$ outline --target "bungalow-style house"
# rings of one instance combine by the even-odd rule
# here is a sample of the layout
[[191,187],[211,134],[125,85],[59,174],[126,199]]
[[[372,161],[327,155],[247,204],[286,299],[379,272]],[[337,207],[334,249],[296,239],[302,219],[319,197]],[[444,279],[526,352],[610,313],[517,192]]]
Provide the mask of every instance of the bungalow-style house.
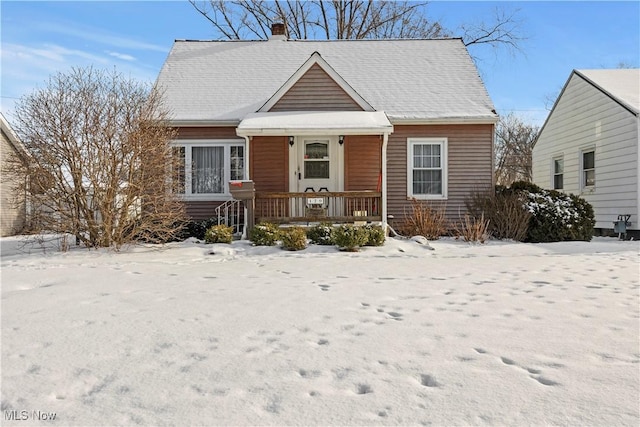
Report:
[[327,220],[338,222],[363,221],[386,223],[388,218],[402,219],[414,198],[445,208],[449,220],[457,220],[465,211],[465,199],[472,191],[490,188],[493,184],[493,139],[497,113],[461,39],[415,40],[338,40],[333,41],[287,40],[277,23],[272,38],[262,41],[175,41],[156,83],[163,90],[178,136],[173,145],[185,166],[183,195],[189,215],[195,219],[210,218],[216,207],[231,200],[229,180],[252,180],[255,187],[255,221],[300,222]]
[[[0,152],[2,181],[0,185],[0,237],[14,235],[23,230],[26,224],[27,206],[26,194],[24,190],[20,190],[19,182],[16,182],[17,177],[10,173],[6,173],[6,169],[10,166],[12,158],[27,161],[28,156],[23,145],[3,115],[0,112]],[[26,175],[23,179],[27,179]]]
[[640,235],[640,184],[640,154],[639,145],[640,123],[640,69],[597,69],[593,70],[574,70],[567,81],[540,132],[533,148],[532,163],[533,182],[542,187],[580,195],[593,206],[596,220],[595,229],[605,235],[614,230],[614,221],[627,221],[627,235]]

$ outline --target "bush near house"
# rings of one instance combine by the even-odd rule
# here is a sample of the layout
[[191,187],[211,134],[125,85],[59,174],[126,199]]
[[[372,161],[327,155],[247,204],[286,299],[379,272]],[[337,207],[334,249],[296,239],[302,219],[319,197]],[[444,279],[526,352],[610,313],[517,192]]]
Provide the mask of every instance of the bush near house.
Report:
[[211,218],[199,221],[192,220],[187,223],[183,229],[182,237],[187,238],[193,237],[199,240],[205,240],[205,235],[208,229],[209,229],[215,225],[217,225],[217,218]]
[[546,190],[527,182],[517,182],[508,187],[497,186],[494,194],[475,194],[467,201],[467,206],[471,214],[478,218],[483,214],[485,218],[489,220],[490,228],[493,237],[501,239],[505,238],[528,242],[552,242],[573,240],[590,241],[593,235],[593,230],[595,223],[593,208],[587,201],[573,194],[567,194],[553,190]]
[[336,227],[333,232],[334,243],[342,250],[353,252],[358,251],[360,247],[365,245],[368,240],[368,231],[362,227],[354,226],[355,225],[345,224]]
[[332,234],[334,228],[332,224],[326,222],[310,227],[307,231],[307,236],[313,244],[324,245],[331,245],[335,244],[333,240]]
[[281,233],[282,248],[288,250],[293,251],[302,250],[307,247],[307,236],[305,230],[301,227],[291,227],[281,230],[280,235]]
[[231,243],[233,240],[233,227],[228,226],[222,224],[218,225],[214,225],[207,229],[205,233],[204,239],[206,243]]
[[511,191],[505,187],[497,186],[494,191],[480,192],[473,193],[466,201],[466,207],[470,214],[477,220],[484,217],[488,222],[488,231],[490,235],[497,239],[510,239],[516,241],[524,241],[527,236],[530,220],[532,215],[528,210],[523,208],[525,202],[526,196],[518,192]]
[[249,237],[251,242],[257,246],[274,246],[280,238],[280,230],[277,224],[270,223],[262,223],[255,225],[251,232]]
[[593,236],[593,229],[595,225],[595,219],[592,206],[585,200],[573,194],[567,194],[553,190],[545,190],[533,184],[524,182],[517,182],[511,185],[511,191],[520,192],[526,196],[525,207],[532,214],[525,242],[548,242],[574,240],[590,241]]
[[384,230],[381,226],[373,225],[365,225],[361,227],[367,232],[367,241],[364,246],[383,246],[384,244],[386,235]]
[[447,234],[447,222],[445,216],[445,207],[434,207],[429,203],[413,199],[410,211],[405,211],[404,216],[404,220],[399,229],[400,234],[407,236],[423,236],[430,240],[437,240],[442,236]]

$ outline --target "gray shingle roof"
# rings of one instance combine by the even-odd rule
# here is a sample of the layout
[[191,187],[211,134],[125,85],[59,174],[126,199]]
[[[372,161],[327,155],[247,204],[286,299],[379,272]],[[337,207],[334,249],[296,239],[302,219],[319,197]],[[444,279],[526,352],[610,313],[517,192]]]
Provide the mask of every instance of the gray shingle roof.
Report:
[[592,82],[602,90],[607,93],[618,101],[630,107],[637,115],[640,111],[640,69],[593,69],[591,70],[576,70],[576,72]]
[[156,81],[165,91],[167,103],[175,121],[221,121],[238,122],[248,113],[256,112],[314,52],[318,52],[349,84],[359,94],[378,111],[384,111],[393,122],[404,120],[446,120],[495,119],[494,107],[467,51],[460,39],[438,40],[370,40],[348,41],[176,41]]

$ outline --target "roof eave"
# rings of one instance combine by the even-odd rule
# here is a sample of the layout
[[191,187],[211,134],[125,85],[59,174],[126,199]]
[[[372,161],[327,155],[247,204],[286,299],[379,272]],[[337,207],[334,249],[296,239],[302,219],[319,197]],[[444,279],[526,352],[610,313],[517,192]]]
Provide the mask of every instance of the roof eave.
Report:
[[499,119],[498,116],[479,116],[457,117],[429,118],[395,118],[391,116],[388,118],[393,125],[426,125],[449,124],[493,124],[497,123]]
[[173,127],[236,127],[240,124],[240,120],[217,120],[203,119],[201,120],[173,120],[169,121],[169,125]]
[[240,128],[236,130],[236,134],[241,137],[258,136],[284,136],[288,135],[303,136],[328,135],[376,135],[391,134],[394,130],[393,126],[387,126],[383,127],[346,128],[267,128]]

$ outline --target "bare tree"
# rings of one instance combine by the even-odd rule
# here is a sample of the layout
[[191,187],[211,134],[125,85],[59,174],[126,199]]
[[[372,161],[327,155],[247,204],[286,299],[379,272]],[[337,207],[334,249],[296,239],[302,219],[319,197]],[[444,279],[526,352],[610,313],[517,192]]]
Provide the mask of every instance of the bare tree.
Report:
[[522,180],[530,182],[532,178],[532,149],[539,130],[537,126],[528,124],[512,113],[501,117],[496,127],[496,140],[495,147],[496,165],[495,174],[497,184],[507,186],[516,181]]
[[133,240],[158,241],[170,239],[181,227],[185,216],[184,207],[171,186],[180,181],[171,179],[170,173],[180,169],[173,166],[176,159],[169,144],[176,132],[167,125],[167,112],[163,109],[161,93],[155,89],[127,78],[118,73],[86,68],[50,76],[47,86],[19,99],[15,109],[15,129],[31,156],[30,162],[26,167],[12,160],[2,173],[27,174],[30,178],[24,189],[32,202],[35,225],[42,231],[73,234],[81,242],[90,247],[118,247]]
[[[396,38],[432,38],[453,36],[452,32],[443,27],[440,22],[429,19],[427,15],[427,2],[401,1],[334,0],[330,1],[316,0],[297,1],[289,0],[262,1],[257,0],[189,0],[195,9],[213,25],[221,39],[267,39],[270,35],[271,24],[277,22],[285,23],[288,37],[292,39],[373,39]],[[518,49],[519,43],[525,38],[520,35],[520,23],[517,17],[517,12],[509,13],[496,9],[494,22],[469,24],[461,28],[462,36],[465,45],[488,44]]]

